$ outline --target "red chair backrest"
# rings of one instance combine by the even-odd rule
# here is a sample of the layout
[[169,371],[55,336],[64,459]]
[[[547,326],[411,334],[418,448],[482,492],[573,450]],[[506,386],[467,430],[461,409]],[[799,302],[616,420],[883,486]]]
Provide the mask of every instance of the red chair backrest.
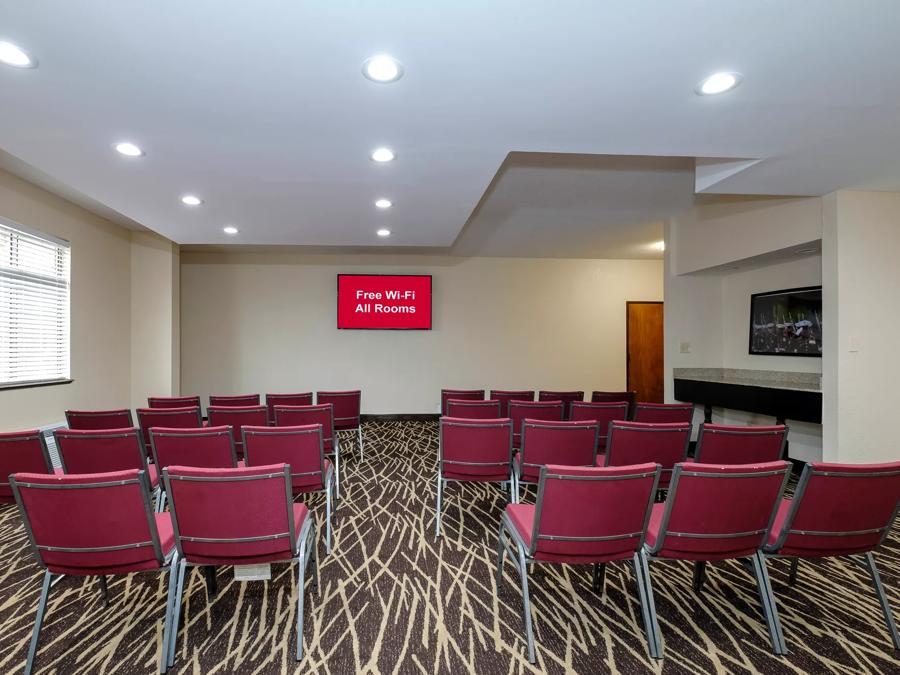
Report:
[[544,421],[525,419],[523,426],[523,433],[520,457],[521,465],[521,476],[524,481],[538,482],[541,467],[551,464],[565,466],[595,466],[599,435],[598,425],[592,421]]
[[237,459],[233,441],[233,433],[231,428],[227,426],[193,429],[166,428],[154,427],[150,429],[151,445],[155,464],[160,471],[167,466],[174,464],[188,466],[210,468],[228,468],[237,466]]
[[359,427],[361,422],[360,418],[361,412],[361,390],[351,391],[319,391],[316,395],[316,402],[320,405],[329,403],[333,405],[333,420],[334,428],[339,430]]
[[628,413],[628,402],[573,402],[571,408],[570,421],[593,420],[598,423],[599,431],[598,453],[605,452],[610,423],[614,421],[626,421]]
[[512,424],[510,419],[485,419],[457,418],[445,416],[440,419],[439,464],[441,475],[454,477],[471,476],[473,480],[506,480],[510,476],[512,457]]
[[691,434],[691,423],[681,423],[655,424],[635,422],[617,422],[610,424],[607,442],[606,466],[620,466],[646,462],[653,462],[661,465],[660,488],[668,487],[675,464],[686,460]]
[[538,392],[538,401],[551,401],[558,400],[564,402],[564,419],[569,419],[572,402],[580,402],[584,400],[584,391],[556,391],[542,390]]
[[176,408],[201,407],[201,403],[199,394],[194,396],[162,397],[148,397],[148,408],[157,409]]
[[11,474],[20,473],[53,474],[53,468],[45,438],[42,432],[36,429],[17,432],[0,433],[0,503],[10,503],[15,502],[8,478]]
[[72,429],[94,430],[103,429],[117,429],[134,427],[131,409],[116,409],[114,410],[100,410],[96,411],[78,410],[69,410],[65,411],[67,426]]
[[511,401],[520,401],[533,402],[535,397],[535,391],[531,390],[490,390],[490,400],[498,400],[500,403],[500,417],[509,417],[509,405]]
[[700,426],[694,460],[699,463],[712,464],[750,464],[776,461],[782,459],[788,430],[785,425],[760,426],[731,426],[705,423]]
[[150,440],[149,431],[151,427],[180,428],[199,428],[203,427],[201,412],[199,405],[185,407],[141,408],[136,410],[139,426],[141,428],[146,449],[150,453]]
[[333,406],[330,402],[326,404],[297,406],[275,406],[275,425],[279,427],[285,426],[289,427],[294,426],[321,425],[324,443],[326,450],[330,450],[334,435]]
[[446,403],[446,416],[457,418],[480,419],[496,419],[500,418],[500,402],[496,400],[463,400],[449,399]]
[[297,553],[297,535],[290,496],[290,469],[285,463],[247,468],[223,469],[206,469],[172,465],[163,471],[167,495],[170,503],[178,551],[188,562],[213,565],[258,563],[289,559]]
[[246,467],[285,463],[290,467],[292,486],[294,493],[325,489],[325,465],[322,426],[318,424],[288,427],[248,426],[243,427],[243,437]]
[[524,401],[509,401],[509,416],[513,424],[513,444],[515,448],[521,448],[521,441],[522,427],[526,418],[534,420],[563,421],[564,405],[561,401],[528,402]]
[[764,544],[789,477],[790,464],[784,460],[762,464],[727,466],[691,463],[681,463],[676,466],[664,509],[657,539],[652,550],[653,554],[662,557],[696,560],[719,560],[753,555]]
[[312,392],[304,392],[306,393],[288,394],[266,394],[265,399],[268,412],[268,418],[269,424],[275,424],[275,419],[274,409],[276,405],[298,406],[307,405],[312,405],[314,396]]
[[474,390],[441,389],[441,415],[449,415],[448,408],[448,401],[452,400],[459,401],[480,401],[485,400],[485,393],[484,389]]
[[146,455],[139,430],[135,428],[127,429],[89,430],[58,429],[54,433],[57,449],[63,470],[68,474],[88,474],[130,470],[134,469],[147,470]]
[[887,536],[900,506],[900,461],[888,463],[855,465],[831,463],[808,463],[802,473],[782,527],[779,539],[766,549],[786,555],[806,557],[821,557],[856,554],[871,551],[882,543]]
[[640,402],[635,405],[634,410],[633,421],[637,422],[652,423],[692,423],[694,410],[693,404],[661,404]]
[[265,426],[268,422],[267,407],[257,405],[253,406],[211,406],[206,410],[210,427],[227,425],[231,427],[234,435],[234,442],[236,451],[239,458],[243,457],[243,441],[241,429],[244,425],[257,426]]
[[637,465],[618,467],[575,467],[550,464],[541,469],[534,527],[531,538],[531,555],[537,559],[578,564],[631,558],[642,546],[654,499],[659,472],[659,467],[651,462]]
[[145,472],[136,470],[118,472],[51,476],[31,473],[14,474],[12,484],[32,547],[41,564],[54,573],[76,575],[98,575],[160,568],[164,560],[158,532],[150,505],[149,483]]
[[629,417],[626,419],[631,419],[634,412],[637,394],[635,391],[593,391],[591,395],[591,402],[598,403],[619,403],[624,402],[628,404],[628,413]]
[[260,406],[260,394],[245,394],[243,395],[210,395],[209,400],[209,406],[226,406],[241,407]]

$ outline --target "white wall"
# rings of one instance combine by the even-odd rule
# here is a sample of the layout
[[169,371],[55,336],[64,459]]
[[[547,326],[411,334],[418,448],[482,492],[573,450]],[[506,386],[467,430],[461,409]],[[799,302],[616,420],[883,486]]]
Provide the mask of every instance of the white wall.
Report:
[[823,246],[825,283],[832,289],[830,301],[826,305],[825,408],[825,459],[844,462],[882,462],[900,459],[900,440],[896,434],[897,384],[900,380],[900,357],[897,350],[900,319],[897,309],[900,292],[900,193],[842,191],[830,197],[826,205],[827,223]]
[[66,408],[101,408],[128,405],[130,392],[130,232],[6,172],[0,170],[0,215],[26,226],[71,241],[71,384],[20,389],[0,390],[0,431],[15,431],[63,421]]
[[[513,259],[393,256],[364,256],[183,252],[181,277],[182,393],[207,397],[210,393],[281,392],[330,388],[361,388],[365,414],[432,413],[438,412],[441,387],[480,388],[616,389],[625,386],[625,303],[629,300],[662,300],[662,263],[658,261]],[[432,331],[340,331],[336,329],[336,274],[341,273],[428,273],[434,275],[434,327]]]

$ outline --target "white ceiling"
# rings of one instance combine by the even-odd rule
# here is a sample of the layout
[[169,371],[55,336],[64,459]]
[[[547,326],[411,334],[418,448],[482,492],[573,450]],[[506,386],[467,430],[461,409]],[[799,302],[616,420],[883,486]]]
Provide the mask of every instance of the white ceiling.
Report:
[[[836,0],[729,0],[538,2],[299,2],[295,0],[158,0],[144,3],[91,0],[46,0],[2,4],[0,38],[18,43],[41,62],[33,71],[0,66],[0,149],[73,194],[184,244],[284,244],[334,246],[451,246],[469,221],[457,247],[475,253],[519,250],[566,256],[589,247],[593,255],[633,250],[685,196],[667,191],[684,180],[683,168],[645,166],[636,172],[578,158],[548,166],[511,165],[494,181],[509,152],[754,159],[702,188],[711,193],[813,195],[844,187],[900,190],[900,2],[891,0]],[[364,59],[381,51],[393,54],[406,66],[404,79],[386,86],[369,82],[359,72]],[[692,88],[715,70],[737,70],[745,77],[740,87],[720,97],[698,97]],[[124,138],[140,144],[148,154],[134,161],[117,155],[111,145]],[[382,143],[398,152],[393,165],[375,165],[367,156]],[[190,210],[178,201],[188,191],[206,199],[204,206]],[[372,201],[385,195],[396,203],[389,212],[377,212]],[[395,232],[387,241],[373,235],[383,225]],[[238,238],[222,234],[225,223],[240,227]]]

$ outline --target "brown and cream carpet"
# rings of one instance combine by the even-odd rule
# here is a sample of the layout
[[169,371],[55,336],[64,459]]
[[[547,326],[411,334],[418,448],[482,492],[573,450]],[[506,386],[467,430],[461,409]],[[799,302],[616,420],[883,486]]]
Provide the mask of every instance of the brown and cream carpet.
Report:
[[[342,499],[335,513],[334,553],[322,557],[320,594],[307,593],[304,661],[293,661],[296,581],[292,566],[277,565],[269,582],[235,583],[229,568],[218,570],[218,595],[208,601],[202,573],[191,574],[174,673],[473,673],[481,675],[528,673],[900,673],[900,653],[894,652],[865,570],[845,560],[801,565],[798,585],[788,588],[785,561],[769,564],[790,653],[786,658],[772,656],[751,572],[733,562],[714,565],[701,595],[691,590],[691,567],[686,564],[654,564],[651,568],[666,656],[662,664],[649,660],[631,568],[623,563],[609,567],[603,596],[592,592],[588,568],[536,566],[531,576],[538,664],[531,666],[526,660],[519,579],[509,563],[498,595],[493,577],[498,525],[505,497],[492,486],[462,488],[453,483],[446,494],[444,537],[435,541],[433,520],[437,425],[429,422],[383,422],[366,424],[367,460],[362,464],[347,452]],[[104,609],[96,582],[66,577],[52,590],[35,671],[49,673],[154,673],[160,648],[166,580],[158,573],[117,578],[110,585],[111,604]],[[26,539],[15,507],[0,506],[0,672],[21,672],[31,632],[42,574],[26,549]],[[900,621],[900,541],[895,535],[877,557],[890,598]],[[314,497],[310,502],[322,523],[325,501]]]

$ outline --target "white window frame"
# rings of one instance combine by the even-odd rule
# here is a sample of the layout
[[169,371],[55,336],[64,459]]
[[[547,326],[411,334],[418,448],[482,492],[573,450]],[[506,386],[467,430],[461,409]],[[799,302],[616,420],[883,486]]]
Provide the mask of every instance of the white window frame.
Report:
[[[70,242],[33,229],[0,216],[0,236],[5,236],[6,231],[10,232],[10,256],[6,259],[0,251],[0,351],[0,390],[71,383],[71,249]],[[53,292],[33,303],[32,309],[43,300],[51,310],[52,324],[57,327],[51,329],[58,347],[50,346],[36,336],[34,327],[28,336],[16,339],[14,329],[17,317],[12,301],[17,291],[21,296],[23,287],[27,290],[29,282],[33,290],[54,285],[63,296],[63,302],[53,298]],[[13,252],[17,235],[39,240],[40,244],[56,249],[56,269],[43,274],[37,271],[13,267]],[[23,355],[28,352],[32,354],[50,351],[56,354],[47,360],[45,371],[46,377],[16,376],[16,371],[22,372]],[[17,349],[12,348],[13,342],[18,342]],[[33,371],[40,371],[42,366],[36,366]]]

